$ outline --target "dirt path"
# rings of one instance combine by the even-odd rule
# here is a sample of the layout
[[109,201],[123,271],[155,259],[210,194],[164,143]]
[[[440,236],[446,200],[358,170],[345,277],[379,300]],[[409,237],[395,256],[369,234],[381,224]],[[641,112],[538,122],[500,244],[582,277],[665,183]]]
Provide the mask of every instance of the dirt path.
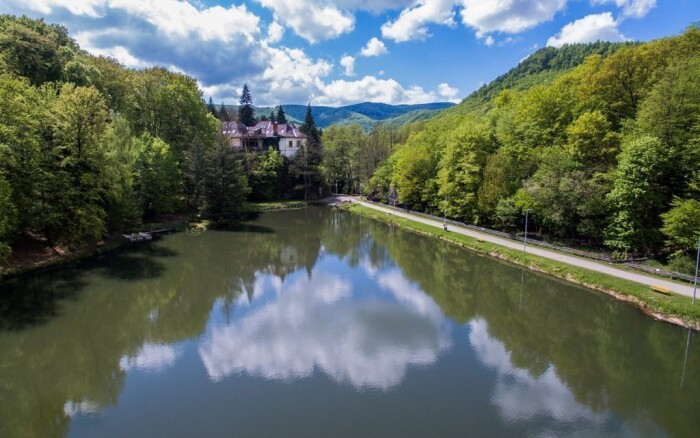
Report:
[[[693,293],[693,286],[680,284],[660,278],[619,269],[608,264],[567,255],[533,246],[528,246],[526,252],[550,259],[577,266],[646,285],[659,285],[671,289],[674,293],[691,297]],[[523,243],[516,242],[488,234],[479,232],[449,224],[448,229],[453,232],[465,235],[512,249],[523,250]],[[361,201],[353,197],[346,196],[339,198],[343,201],[349,201],[376,210],[392,214],[438,228],[444,227],[442,222],[411,214],[390,209],[374,204]]]

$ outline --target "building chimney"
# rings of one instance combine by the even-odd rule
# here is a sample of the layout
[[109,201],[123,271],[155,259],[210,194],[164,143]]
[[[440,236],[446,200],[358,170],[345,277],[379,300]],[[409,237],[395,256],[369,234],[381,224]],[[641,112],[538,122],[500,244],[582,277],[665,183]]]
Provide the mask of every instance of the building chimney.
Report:
[[277,123],[276,121],[272,121],[273,129],[273,135],[276,136],[278,132],[278,128]]

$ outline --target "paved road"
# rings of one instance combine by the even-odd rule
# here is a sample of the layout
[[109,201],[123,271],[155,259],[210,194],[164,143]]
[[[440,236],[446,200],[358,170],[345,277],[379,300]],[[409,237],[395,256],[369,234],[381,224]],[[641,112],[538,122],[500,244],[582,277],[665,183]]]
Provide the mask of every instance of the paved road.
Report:
[[[528,246],[527,252],[533,254],[602,273],[647,285],[659,285],[667,287],[675,293],[692,297],[693,293],[693,285],[683,285],[660,278],[638,273],[618,269],[609,264],[583,259],[536,247]],[[381,211],[439,228],[443,226],[442,222],[411,214],[394,210],[371,203],[364,202],[355,197],[341,196],[339,200],[353,202],[376,210]],[[488,234],[479,232],[449,224],[448,230],[506,247],[523,251],[523,244]]]

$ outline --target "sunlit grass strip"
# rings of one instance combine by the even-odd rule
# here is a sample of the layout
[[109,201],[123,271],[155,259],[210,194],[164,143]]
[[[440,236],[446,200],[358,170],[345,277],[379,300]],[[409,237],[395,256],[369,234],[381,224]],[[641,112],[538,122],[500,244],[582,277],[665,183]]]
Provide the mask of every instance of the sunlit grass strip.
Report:
[[307,202],[298,200],[291,200],[287,201],[279,201],[269,202],[251,203],[247,204],[245,208],[246,212],[256,213],[268,211],[272,211],[288,209],[293,209],[306,207],[308,204]]
[[477,252],[503,260],[577,284],[600,291],[636,305],[644,312],[655,318],[694,329],[700,331],[700,305],[693,305],[689,297],[674,294],[667,296],[652,292],[648,286],[572,265],[475,239],[469,236],[451,232],[418,222],[389,214],[356,204],[341,207],[357,214],[395,224],[403,228],[442,239]]

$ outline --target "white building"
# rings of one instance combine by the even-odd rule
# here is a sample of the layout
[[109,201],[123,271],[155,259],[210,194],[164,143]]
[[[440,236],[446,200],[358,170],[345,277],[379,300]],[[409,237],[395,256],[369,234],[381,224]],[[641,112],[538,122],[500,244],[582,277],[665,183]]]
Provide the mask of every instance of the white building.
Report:
[[270,146],[281,153],[280,154],[288,158],[293,158],[301,148],[306,147],[308,136],[302,132],[296,127],[290,124],[282,124],[271,121],[261,121],[252,127],[247,127],[239,122],[227,122],[224,126],[224,134],[230,138],[232,146],[238,149],[242,148],[249,151],[266,151]]

